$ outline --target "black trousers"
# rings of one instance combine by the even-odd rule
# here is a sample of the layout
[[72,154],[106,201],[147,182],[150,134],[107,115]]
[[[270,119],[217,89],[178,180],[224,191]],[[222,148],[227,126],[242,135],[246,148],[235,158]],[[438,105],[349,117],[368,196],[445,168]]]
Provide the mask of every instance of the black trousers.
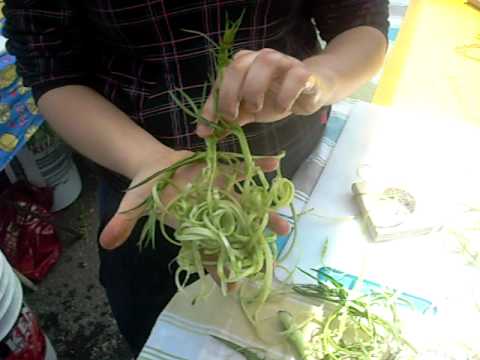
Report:
[[[112,310],[120,331],[126,340],[135,356],[140,352],[149,335],[160,312],[165,307],[176,292],[174,281],[175,264],[169,265],[178,253],[178,247],[163,239],[157,239],[155,251],[149,247],[140,251],[137,244],[145,219],[141,219],[137,224],[128,240],[118,248],[114,250],[106,250],[99,246],[100,264],[100,281],[104,288]],[[105,181],[101,181],[98,189],[100,221],[99,233],[116,211],[123,194]]]
[[[179,248],[161,237],[161,233],[157,230],[156,249],[146,248],[140,251],[137,245],[138,240],[144,224],[143,218],[135,227],[131,235],[125,243],[117,249],[109,251],[99,247],[100,263],[100,280],[105,289],[114,316],[122,333],[135,356],[140,352],[149,335],[159,314],[176,292],[173,275],[176,267],[173,263]],[[282,161],[282,171],[284,176],[291,177],[306,157],[314,150],[322,135],[324,126],[319,120],[319,114],[288,121],[302,122],[299,132],[299,123],[293,123],[294,129],[286,122],[283,130],[276,135],[275,143],[286,144],[278,149],[268,150],[269,154],[275,154],[282,150],[286,150],[286,156]],[[121,187],[117,183],[113,183],[111,177],[107,176],[100,183],[98,194],[100,222],[100,232],[116,211],[123,194]],[[264,142],[269,140],[261,137],[254,137],[249,141],[254,154],[265,154],[264,149],[270,148]]]

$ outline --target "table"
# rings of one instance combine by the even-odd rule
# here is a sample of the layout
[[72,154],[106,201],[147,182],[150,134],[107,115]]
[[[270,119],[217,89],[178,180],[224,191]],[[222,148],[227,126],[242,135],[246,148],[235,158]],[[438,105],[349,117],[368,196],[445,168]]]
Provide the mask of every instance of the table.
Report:
[[389,57],[374,97],[373,102],[380,105],[404,107],[427,110],[431,113],[442,113],[455,116],[464,121],[480,124],[478,93],[480,81],[480,11],[462,0],[412,0],[405,18],[405,23],[400,33],[395,47]]

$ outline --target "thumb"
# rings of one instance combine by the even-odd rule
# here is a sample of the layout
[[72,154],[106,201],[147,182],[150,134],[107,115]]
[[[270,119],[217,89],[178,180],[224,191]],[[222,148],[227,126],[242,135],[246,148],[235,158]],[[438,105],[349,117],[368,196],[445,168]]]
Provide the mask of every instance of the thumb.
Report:
[[255,160],[256,165],[260,167],[264,172],[271,172],[277,169],[280,163],[278,158],[272,157],[263,157]]
[[175,151],[165,160],[165,156],[145,166],[144,169],[135,176],[120,203],[118,210],[105,227],[101,233],[99,241],[102,247],[106,249],[115,249],[124,243],[130,235],[138,220],[144,215],[147,208],[147,200],[151,194],[152,188],[156,181],[155,174],[158,174],[158,169],[164,169],[177,161],[188,158],[194,154],[188,151]]
[[115,249],[121,245],[127,240],[136,224],[138,220],[143,214],[144,206],[139,206],[139,201],[135,202],[134,199],[131,199],[131,194],[127,192],[123,198],[117,211],[107,224],[101,233],[99,241],[102,247],[109,250]]

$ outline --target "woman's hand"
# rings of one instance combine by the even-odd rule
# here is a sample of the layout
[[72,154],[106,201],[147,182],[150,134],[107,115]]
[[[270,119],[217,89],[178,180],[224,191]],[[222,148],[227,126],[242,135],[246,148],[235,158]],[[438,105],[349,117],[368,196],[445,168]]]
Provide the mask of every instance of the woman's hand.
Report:
[[[155,180],[151,181],[126,192],[122,200],[116,213],[105,227],[100,236],[100,242],[103,247],[107,249],[115,249],[126,241],[133,229],[139,219],[145,215],[145,207],[138,207],[150,196]],[[190,183],[195,180],[202,170],[204,165],[201,163],[185,166],[177,170],[173,180],[176,186],[169,186],[162,192],[161,199],[164,204],[171,202],[178,195],[178,189],[183,189]],[[132,186],[142,181],[160,169],[165,166],[165,159],[158,159],[145,164],[132,181],[131,186]],[[287,234],[289,230],[289,226],[287,222],[277,214],[273,213],[270,215],[269,228],[279,234]],[[278,160],[274,158],[263,158],[256,161],[257,165],[261,167],[263,171],[270,172],[276,169],[278,165]],[[172,163],[187,158],[193,154],[188,151],[174,151],[171,159]],[[216,270],[216,266],[205,266],[217,283],[220,283]],[[223,168],[222,173],[235,171],[238,172],[241,167],[237,168]],[[223,180],[218,177],[216,186],[222,186]],[[167,225],[175,227],[175,222],[170,218]],[[229,289],[234,289],[236,284],[229,284]],[[211,258],[204,258],[210,261],[215,259]]]
[[[151,181],[127,191],[120,203],[119,207],[116,213],[105,227],[100,236],[100,242],[103,247],[107,249],[114,249],[124,243],[129,236],[137,222],[141,217],[145,215],[146,207],[138,207],[150,196],[155,179]],[[161,193],[161,200],[164,204],[168,204],[177,197],[179,189],[183,189],[191,183],[201,174],[204,164],[198,163],[185,166],[177,170],[173,179],[175,186],[169,186]],[[165,159],[159,159],[148,162],[138,173],[132,181],[131,186],[136,185],[163,167],[165,167]],[[279,234],[287,234],[289,230],[289,226],[287,222],[277,214],[273,213],[270,215],[269,228]],[[278,159],[272,158],[257,159],[256,164],[261,167],[263,171],[270,172],[276,169],[278,165]],[[177,161],[182,160],[192,155],[190,151],[173,151],[173,156],[168,160],[173,163]],[[239,172],[243,167],[233,168],[229,168],[225,166],[221,173]],[[219,280],[215,273],[216,267],[207,267],[213,278]],[[220,177],[216,179],[216,185],[221,187],[225,180]],[[173,219],[167,219],[167,225],[175,228],[176,225]],[[241,180],[241,173],[239,177]]]
[[[115,249],[124,243],[131,233],[138,220],[145,215],[146,207],[139,207],[151,194],[152,188],[155,183],[156,179],[152,179],[151,181],[127,191],[123,197],[115,214],[106,225],[100,236],[100,244],[107,249]],[[167,163],[164,158],[155,159],[154,158],[140,167],[131,182],[130,187],[134,186],[158,171],[176,162],[188,157],[193,153],[186,151],[171,151]],[[182,188],[191,181],[200,170],[197,164],[179,169],[175,179]],[[168,202],[175,196],[173,189],[170,185],[162,194],[162,200]]]
[[[238,121],[241,126],[253,122],[271,122],[279,120],[291,114],[307,115],[315,112],[328,102],[334,87],[333,78],[321,79],[310,71],[307,65],[301,61],[272,49],[263,49],[259,51],[242,50],[237,53],[229,66],[224,69],[222,82],[218,92],[218,112],[228,121]],[[215,109],[213,90],[204,106],[204,115],[207,120],[215,121]],[[197,128],[197,134],[202,137],[208,136],[213,132],[207,125],[200,123]]]

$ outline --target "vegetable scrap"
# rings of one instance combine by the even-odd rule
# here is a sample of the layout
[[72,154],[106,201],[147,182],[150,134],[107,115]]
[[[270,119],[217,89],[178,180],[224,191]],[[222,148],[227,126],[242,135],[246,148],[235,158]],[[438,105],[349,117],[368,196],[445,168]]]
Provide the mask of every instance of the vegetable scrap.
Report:
[[387,291],[369,293],[356,296],[353,291],[346,290],[343,285],[327,274],[321,274],[327,279],[329,283],[322,282],[315,276],[302,270],[304,274],[315,280],[316,284],[300,284],[292,286],[293,291],[307,298],[320,301],[331,308],[323,319],[310,319],[317,326],[307,334],[301,332],[305,325],[296,325],[293,318],[289,317],[283,312],[278,314],[286,331],[287,337],[299,354],[301,359],[326,359],[331,360],[362,359],[366,360],[391,358],[396,359],[401,358],[405,359],[414,358],[415,348],[402,336],[401,325],[397,310],[397,304],[403,301],[394,293]]

